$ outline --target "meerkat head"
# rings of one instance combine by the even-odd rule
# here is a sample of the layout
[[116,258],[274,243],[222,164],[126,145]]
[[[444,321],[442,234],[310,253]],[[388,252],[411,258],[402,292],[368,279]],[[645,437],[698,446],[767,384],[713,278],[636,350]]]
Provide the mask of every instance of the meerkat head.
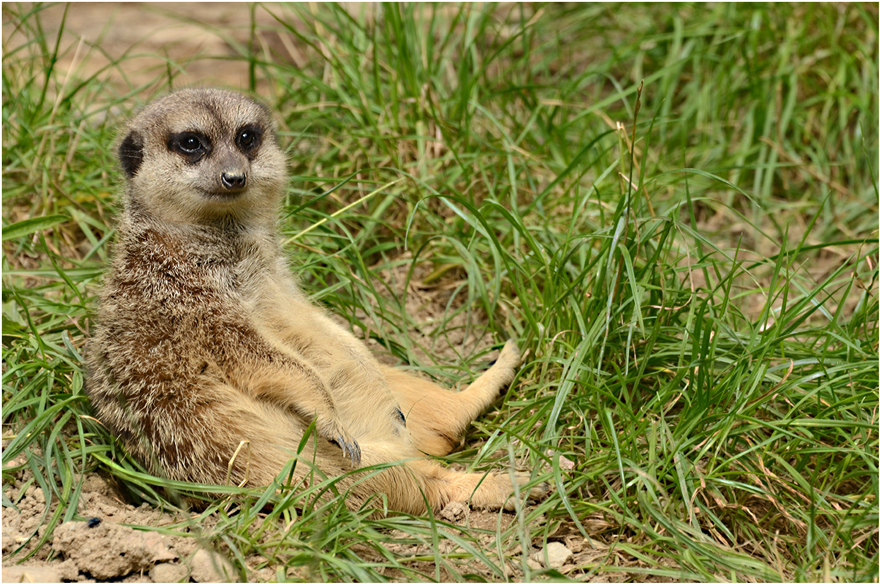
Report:
[[245,223],[273,221],[285,182],[285,158],[276,141],[274,122],[267,107],[237,92],[217,89],[185,89],[170,94],[150,104],[127,124],[118,149],[119,158],[128,183],[127,196],[132,203],[163,220],[179,223],[208,223],[231,220]]

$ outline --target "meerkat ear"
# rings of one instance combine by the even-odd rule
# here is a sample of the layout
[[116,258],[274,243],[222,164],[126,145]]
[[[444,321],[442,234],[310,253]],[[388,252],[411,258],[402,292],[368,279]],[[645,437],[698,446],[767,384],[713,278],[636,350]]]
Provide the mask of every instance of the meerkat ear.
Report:
[[132,131],[126,137],[119,146],[118,154],[121,165],[128,178],[133,177],[138,170],[143,160],[143,139],[136,131]]

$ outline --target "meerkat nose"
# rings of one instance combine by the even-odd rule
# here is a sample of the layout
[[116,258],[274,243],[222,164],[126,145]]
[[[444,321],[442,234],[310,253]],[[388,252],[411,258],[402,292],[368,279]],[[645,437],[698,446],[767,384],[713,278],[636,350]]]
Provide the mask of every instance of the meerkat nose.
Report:
[[221,175],[221,183],[226,190],[240,190],[244,188],[246,184],[246,174],[242,172],[223,172]]

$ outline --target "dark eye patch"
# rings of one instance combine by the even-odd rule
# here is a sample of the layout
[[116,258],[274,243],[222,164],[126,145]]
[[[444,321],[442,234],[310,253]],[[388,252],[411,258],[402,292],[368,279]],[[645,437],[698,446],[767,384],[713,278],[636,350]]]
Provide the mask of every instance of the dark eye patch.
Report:
[[187,131],[171,135],[168,140],[168,148],[182,155],[191,163],[195,163],[211,151],[211,144],[209,139],[205,136],[196,132]]
[[136,132],[132,131],[126,137],[120,145],[118,150],[118,154],[122,168],[129,178],[133,177],[138,170],[143,161],[144,155],[143,150],[144,146],[142,137]]
[[262,142],[263,130],[258,125],[251,124],[241,127],[237,132],[235,140],[236,144],[242,152],[250,158],[254,157]]

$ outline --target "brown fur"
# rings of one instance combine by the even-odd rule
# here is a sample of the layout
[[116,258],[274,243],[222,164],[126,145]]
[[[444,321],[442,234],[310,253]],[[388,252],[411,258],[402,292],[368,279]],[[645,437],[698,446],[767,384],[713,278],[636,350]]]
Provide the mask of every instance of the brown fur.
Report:
[[[487,408],[512,379],[520,358],[516,346],[508,341],[495,364],[463,392],[451,392],[425,380],[379,364],[363,344],[308,300],[292,279],[276,238],[275,216],[285,183],[285,158],[276,144],[272,120],[265,107],[235,92],[208,89],[178,91],[153,103],[129,123],[118,150],[127,181],[114,261],[103,290],[96,331],[88,347],[88,392],[99,417],[152,472],[172,479],[219,484],[228,481],[267,486],[296,452],[307,426],[314,420],[319,438],[311,441],[299,457],[311,460],[328,476],[339,476],[358,466],[404,461],[362,481],[359,475],[342,480],[353,508],[374,495],[383,493],[392,509],[416,513],[454,501],[468,501],[477,507],[512,508],[513,479],[522,484],[529,478],[524,473],[480,474],[451,471],[425,456],[450,453],[471,421]],[[526,496],[542,497],[545,488],[535,487]],[[297,464],[296,476],[301,479],[310,468]],[[245,452],[235,454],[245,440]]]

